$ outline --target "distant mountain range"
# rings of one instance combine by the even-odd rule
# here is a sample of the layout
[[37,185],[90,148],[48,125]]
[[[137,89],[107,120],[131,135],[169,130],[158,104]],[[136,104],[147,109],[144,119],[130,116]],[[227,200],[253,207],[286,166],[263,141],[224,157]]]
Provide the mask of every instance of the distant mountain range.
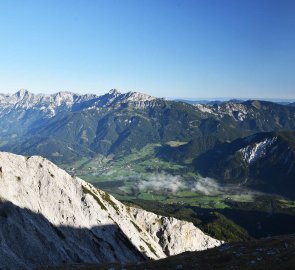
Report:
[[[86,157],[94,157],[98,155],[113,156],[130,153],[152,143],[158,143],[164,146],[156,153],[160,157],[180,162],[186,159],[194,162],[194,168],[205,176],[213,177],[225,181],[229,180],[253,186],[261,187],[265,190],[282,192],[278,188],[280,177],[290,184],[294,178],[293,153],[285,148],[293,144],[294,138],[293,133],[279,133],[278,137],[271,132],[295,131],[295,107],[290,104],[286,106],[271,102],[255,100],[241,101],[237,100],[211,104],[191,104],[152,97],[148,95],[135,92],[121,93],[116,90],[112,90],[102,96],[92,95],[80,95],[69,92],[61,92],[51,95],[33,94],[25,90],[21,90],[11,95],[0,94],[0,150],[26,155],[42,155],[59,164],[68,164]],[[279,150],[269,150],[272,155],[260,162],[248,162],[242,158],[257,144],[261,142],[259,138],[275,142]],[[165,144],[170,141],[179,141],[188,143],[173,149]],[[265,187],[267,177],[271,180],[267,183],[272,183],[270,188]],[[290,157],[285,164],[283,152]],[[253,137],[246,137],[254,134],[258,134]],[[276,166],[282,170],[275,170]]]
[[[229,102],[234,103],[241,103],[247,100],[247,99],[205,99],[196,100],[190,99],[183,99],[178,98],[174,99],[169,99],[179,102],[184,102],[190,104],[195,104],[214,105],[220,105],[220,104]],[[275,103],[282,105],[293,106],[295,105],[295,101],[279,100],[260,99],[259,100],[272,102]]]
[[128,152],[134,149],[138,149],[149,143],[165,142],[173,140],[188,141],[199,136],[215,136],[222,141],[230,140],[260,132],[279,130],[295,130],[295,108],[262,101],[248,101],[240,103],[227,102],[220,105],[191,105],[184,103],[154,98],[144,94],[133,92],[122,94],[115,90],[101,96],[91,95],[78,95],[68,92],[62,92],[52,95],[36,95],[22,90],[11,96],[0,95],[0,132],[2,149],[22,154],[40,154],[58,162],[68,162],[86,156],[101,154],[105,155]]
[[197,104],[214,105],[219,105],[226,102],[231,102],[233,103],[238,102],[242,102],[246,100],[237,99],[219,100],[218,99],[214,100],[205,100],[207,99],[202,100],[198,100],[182,99],[172,99],[173,101],[189,103],[190,104]]

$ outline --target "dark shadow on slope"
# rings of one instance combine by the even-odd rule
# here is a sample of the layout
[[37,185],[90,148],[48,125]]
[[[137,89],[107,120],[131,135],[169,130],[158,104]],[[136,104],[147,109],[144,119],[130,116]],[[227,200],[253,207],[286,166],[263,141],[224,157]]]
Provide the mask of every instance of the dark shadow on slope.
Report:
[[[98,263],[121,262],[136,262],[145,260],[147,258],[140,252],[139,252],[117,225],[104,225],[92,227],[91,229],[65,226],[56,226],[48,221],[42,214],[35,213],[28,209],[19,207],[10,202],[0,202],[0,269],[31,269],[37,267],[48,265],[52,266],[73,263]],[[74,214],[70,219],[75,220]]]
[[[172,204],[165,204],[155,201],[139,200],[139,199],[132,202],[148,211],[161,215],[169,216],[189,221],[214,238],[221,239],[227,241],[242,241],[249,240],[249,236],[256,238],[261,238],[271,236],[276,236],[295,233],[295,209],[280,209],[276,207],[275,202],[264,201],[258,201],[254,203],[249,203],[227,202],[230,206],[230,208],[219,209],[215,208],[203,208],[195,206]],[[249,234],[247,234],[240,228],[243,228]]]
[[295,235],[286,235],[284,236],[276,237],[247,242],[226,244],[209,250],[193,252],[186,252],[160,260],[152,261],[152,260],[138,264],[122,265],[118,264],[98,265],[83,265],[83,264],[63,266],[59,267],[45,268],[48,270],[101,270],[115,269],[138,270],[170,270],[174,269],[189,270],[210,270],[214,269],[223,270],[233,269],[246,270],[266,270],[264,269],[278,270],[287,269],[291,270],[295,269],[295,259],[294,255],[295,251]]

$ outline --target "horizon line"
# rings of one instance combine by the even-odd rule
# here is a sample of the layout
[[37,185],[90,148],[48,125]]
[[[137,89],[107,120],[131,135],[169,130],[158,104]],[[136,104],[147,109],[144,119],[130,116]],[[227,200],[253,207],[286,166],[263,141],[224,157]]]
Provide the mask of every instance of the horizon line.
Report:
[[[295,98],[287,98],[265,97],[230,97],[226,96],[206,97],[185,97],[165,96],[155,96],[153,97],[159,98],[163,98],[167,100],[175,100],[192,101],[190,102],[199,101],[219,101],[240,100],[244,101],[249,100],[259,100],[266,101],[289,102],[295,102]],[[7,92],[5,93],[0,90],[0,94],[11,95],[15,94],[23,90],[24,90],[30,93],[38,95],[39,94],[48,95],[52,95],[57,94],[62,92],[66,92],[81,95],[85,95],[90,94],[99,96],[108,93],[113,90],[117,90],[119,93],[124,94],[131,92],[136,92],[148,95],[151,95],[143,91],[127,91],[116,88],[112,88],[108,90],[101,93],[101,91],[95,91],[83,93],[79,92],[81,91],[61,90],[55,91],[51,93],[45,92],[40,92],[28,90],[27,88],[21,88],[13,92]]]

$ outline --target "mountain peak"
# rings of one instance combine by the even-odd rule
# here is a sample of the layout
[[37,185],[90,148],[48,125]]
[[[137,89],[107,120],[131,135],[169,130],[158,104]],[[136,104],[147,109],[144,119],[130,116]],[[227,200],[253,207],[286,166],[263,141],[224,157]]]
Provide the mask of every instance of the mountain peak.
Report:
[[16,96],[21,99],[25,96],[27,96],[29,93],[30,92],[26,89],[21,89],[15,93]]
[[117,96],[121,94],[117,89],[111,89],[108,93],[109,95],[113,95]]
[[66,95],[75,95],[73,92],[69,91],[60,91],[55,94],[61,96]]
[[150,96],[150,95],[139,92],[129,92],[124,95],[124,97],[129,101],[150,101],[156,99],[155,97]]

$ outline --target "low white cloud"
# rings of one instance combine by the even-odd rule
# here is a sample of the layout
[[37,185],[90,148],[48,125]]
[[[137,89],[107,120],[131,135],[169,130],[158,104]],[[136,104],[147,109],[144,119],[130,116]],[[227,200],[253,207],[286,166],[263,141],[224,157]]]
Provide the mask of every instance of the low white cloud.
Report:
[[192,191],[198,192],[207,195],[216,195],[224,193],[226,191],[225,188],[220,185],[214,180],[210,178],[199,178],[193,186],[192,189]]
[[179,175],[174,175],[168,174],[163,172],[163,173],[142,174],[134,173],[127,176],[117,176],[114,180],[134,182],[134,188],[141,192],[155,192],[163,194],[172,193],[174,194],[182,190],[187,190],[206,195],[211,196],[221,195],[222,196],[229,196],[240,195],[255,196],[260,194],[260,192],[254,191],[249,189],[245,187],[232,184],[220,184],[215,180],[211,178],[205,177],[207,178],[199,177],[194,180],[188,180]]
[[144,181],[142,178],[138,183],[138,189],[141,191],[154,191],[166,193],[166,192],[170,192],[175,193],[179,190],[186,187],[186,186],[181,176],[175,176],[167,174],[153,174],[153,175],[146,177],[145,177]]

